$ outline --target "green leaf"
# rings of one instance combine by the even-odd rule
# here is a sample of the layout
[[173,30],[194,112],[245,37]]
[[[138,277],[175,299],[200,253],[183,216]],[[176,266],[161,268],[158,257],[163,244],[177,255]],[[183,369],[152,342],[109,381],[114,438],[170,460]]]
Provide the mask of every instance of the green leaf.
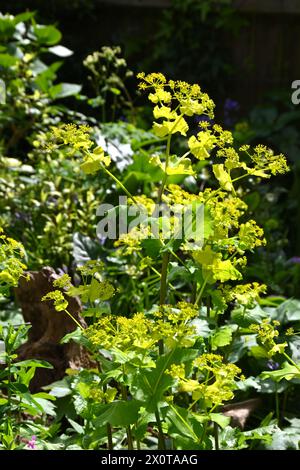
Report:
[[95,427],[100,426],[106,423],[116,426],[121,427],[136,423],[138,419],[139,415],[139,410],[141,406],[140,402],[135,400],[125,401],[120,400],[120,401],[113,402],[108,404],[100,405],[97,408],[97,417],[94,422]]
[[13,66],[18,62],[18,58],[11,55],[10,54],[0,53],[0,66],[5,67],[3,68],[8,68]]
[[172,405],[173,406],[167,408],[167,412],[165,418],[168,424],[168,434],[173,438],[176,443],[176,449],[181,450],[208,450],[212,448],[210,440],[207,435],[202,438],[203,434],[203,424],[190,412],[188,410],[181,407]]
[[46,26],[36,25],[33,29],[35,35],[38,42],[42,45],[46,45],[51,46],[58,43],[61,40],[62,36],[59,30],[55,27],[51,25],[50,26]]
[[50,400],[38,397],[35,395],[33,396],[35,401],[41,408],[43,413],[45,413],[50,416],[55,417],[56,415],[56,408],[55,404],[50,401]]
[[285,361],[282,368],[278,370],[274,371],[266,371],[262,372],[261,377],[262,379],[269,378],[277,382],[281,381],[282,379],[291,380],[297,378],[295,379],[300,379],[300,363],[298,366],[299,368],[286,362]]
[[21,13],[15,16],[14,20],[13,20],[15,25],[21,22],[25,22],[34,17],[35,13],[33,12],[23,12],[25,13]]
[[53,397],[61,398],[69,395],[73,392],[72,391],[68,382],[66,379],[62,379],[61,381],[57,381],[46,387],[43,388],[51,390],[50,391],[50,395],[55,396]]
[[226,346],[230,344],[232,340],[232,328],[228,326],[222,326],[224,327],[217,328],[214,332],[211,338],[211,346],[213,351],[214,351],[220,347]]
[[268,314],[257,304],[254,308],[250,309],[241,306],[233,310],[231,316],[232,321],[242,328],[246,328],[253,324],[260,324],[263,319],[268,317]]
[[211,413],[210,412],[209,417],[211,421],[216,423],[217,424],[223,429],[230,424],[230,417],[228,417],[221,413]]
[[79,434],[84,434],[84,430],[83,426],[79,425],[78,423],[73,420],[69,418],[67,418],[69,423],[70,423],[73,429]]
[[48,90],[50,95],[53,99],[58,99],[67,97],[75,95],[81,92],[82,86],[77,84],[67,83],[62,83],[52,87]]
[[76,264],[81,265],[88,261],[92,259],[98,259],[102,252],[102,248],[99,242],[94,240],[89,237],[77,232],[73,233],[73,256]]
[[214,165],[213,166],[213,171],[215,175],[215,176],[219,182],[221,188],[225,190],[230,192],[233,190],[233,186],[232,181],[230,175],[225,169],[223,164],[216,164]]
[[141,244],[145,251],[147,256],[149,256],[154,259],[158,257],[160,254],[162,247],[161,241],[157,238],[147,238],[142,241]]
[[158,403],[162,401],[165,391],[171,387],[175,380],[170,375],[165,373],[168,368],[173,364],[179,364],[191,362],[198,354],[198,350],[194,349],[177,349],[159,357],[156,363],[156,368],[149,370],[143,370],[143,372],[135,375],[130,386],[130,390],[133,396],[138,400],[143,403],[148,412],[155,412]]
[[49,362],[41,360],[35,359],[29,359],[27,360],[26,360],[14,363],[14,366],[18,367],[27,368],[25,367],[44,368],[53,369],[53,367]]

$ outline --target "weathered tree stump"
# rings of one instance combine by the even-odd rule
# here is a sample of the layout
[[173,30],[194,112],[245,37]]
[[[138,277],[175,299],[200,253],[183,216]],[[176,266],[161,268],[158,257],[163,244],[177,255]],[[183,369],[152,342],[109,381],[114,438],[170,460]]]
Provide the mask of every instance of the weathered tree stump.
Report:
[[[52,301],[42,302],[41,298],[49,292],[56,289],[53,286],[53,282],[58,276],[51,267],[46,267],[38,272],[33,271],[29,272],[29,280],[21,278],[18,286],[15,290],[17,300],[20,304],[25,322],[29,322],[32,326],[29,331],[28,337],[28,341],[19,348],[18,352],[19,360],[32,359],[41,359],[46,361],[53,365],[53,369],[38,368],[30,386],[31,391],[37,391],[42,387],[62,378],[65,374],[65,370],[68,368],[91,367],[91,362],[87,352],[79,345],[73,342],[66,344],[60,344],[60,340],[67,334],[75,330],[76,326],[72,319],[64,312],[57,312],[53,306]],[[68,310],[83,327],[87,326],[81,315],[82,307],[79,298],[75,298],[66,296],[69,303]]]

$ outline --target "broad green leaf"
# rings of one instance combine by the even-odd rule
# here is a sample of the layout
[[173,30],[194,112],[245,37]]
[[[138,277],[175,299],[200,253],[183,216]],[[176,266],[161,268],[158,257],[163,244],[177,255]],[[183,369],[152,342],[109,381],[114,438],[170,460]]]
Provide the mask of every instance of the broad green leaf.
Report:
[[75,95],[81,92],[82,86],[77,84],[67,83],[61,83],[50,88],[48,91],[50,95],[53,99],[58,99],[67,97]]
[[18,58],[11,55],[10,54],[0,53],[0,67],[8,68],[13,66],[18,62]]
[[174,382],[174,379],[168,374],[166,372],[172,364],[176,364],[189,363],[198,355],[198,351],[193,349],[177,349],[159,357],[156,363],[156,368],[149,370],[145,370],[140,374],[135,375],[130,386],[131,393],[139,401],[143,402],[143,406],[150,412],[155,412],[157,405],[163,398],[164,393],[169,389]]
[[21,13],[15,16],[13,22],[14,20],[14,24],[17,24],[21,22],[25,22],[34,17],[35,15],[35,13],[33,12],[28,12]]
[[141,243],[141,245],[144,249],[147,256],[149,256],[154,259],[158,257],[160,255],[162,247],[163,246],[161,242],[158,238],[146,238],[148,239],[144,239]]
[[297,367],[286,362],[285,361],[282,368],[278,370],[274,371],[263,371],[261,375],[262,379],[269,378],[277,382],[281,381],[283,379],[289,380],[296,379],[300,379],[300,363]]
[[46,45],[51,46],[58,43],[61,40],[62,36],[59,30],[55,27],[51,25],[49,26],[45,26],[37,25],[35,26],[34,26],[33,30],[38,42],[43,45]]
[[216,329],[211,337],[211,346],[213,351],[214,351],[220,347],[226,346],[230,344],[232,340],[232,334],[233,332],[231,327],[227,326],[226,326],[221,327]]
[[79,434],[84,434],[84,430],[83,426],[80,425],[75,421],[69,418],[67,418],[69,423],[70,423],[73,429]]
[[51,395],[58,398],[64,397],[68,395],[71,395],[72,391],[69,384],[68,384],[67,380],[63,379],[62,379],[46,387],[48,389],[50,389],[50,395]]
[[246,328],[253,324],[260,324],[263,319],[268,317],[268,314],[258,305],[251,309],[240,306],[236,308],[232,311],[231,317],[232,321],[242,328]]
[[27,368],[25,367],[44,368],[53,369],[53,364],[52,366],[49,362],[37,359],[29,359],[27,360],[26,360],[14,363],[14,366],[18,367]]
[[139,410],[141,406],[141,402],[134,400],[126,401],[120,400],[112,403],[100,405],[97,409],[97,417],[94,422],[94,426],[101,426],[106,423],[113,425],[111,426],[121,427],[136,423],[138,419],[139,415]]
[[207,435],[203,435],[203,425],[197,417],[186,409],[181,407],[173,405],[167,408],[167,412],[165,418],[168,424],[168,434],[173,438],[176,443],[176,448],[180,450],[208,450],[212,448],[211,442]]
[[211,421],[216,423],[217,424],[223,429],[230,424],[230,417],[228,417],[221,413],[211,413],[210,412],[209,417]]

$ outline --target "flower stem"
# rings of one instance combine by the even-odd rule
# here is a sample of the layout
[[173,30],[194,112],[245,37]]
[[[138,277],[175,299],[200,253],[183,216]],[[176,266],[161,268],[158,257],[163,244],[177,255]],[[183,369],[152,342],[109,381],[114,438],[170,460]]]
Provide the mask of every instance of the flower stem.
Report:
[[157,407],[155,411],[155,416],[158,429],[158,450],[164,450],[166,449],[164,436],[161,423],[159,412]]
[[83,326],[79,323],[69,311],[65,310],[65,311],[67,314],[75,323],[81,330],[84,330]]
[[138,204],[134,197],[127,189],[120,180],[116,177],[103,165],[102,166],[103,170],[120,186],[125,193],[134,203],[134,204],[138,205]]
[[[170,253],[166,251],[163,255],[162,261],[162,265],[160,283],[160,304],[161,306],[165,304],[167,293],[167,281],[168,265],[170,257]],[[164,352],[164,347],[163,340],[160,340],[158,344],[159,346],[159,353],[161,356]]]
[[168,265],[170,256],[169,252],[165,252],[163,255],[162,262],[161,276],[160,283],[160,305],[163,305],[165,302],[167,294],[167,281]]
[[205,279],[202,285],[201,286],[201,287],[197,296],[195,304],[196,303],[198,305],[200,304],[202,297],[203,293],[207,283],[207,279]]

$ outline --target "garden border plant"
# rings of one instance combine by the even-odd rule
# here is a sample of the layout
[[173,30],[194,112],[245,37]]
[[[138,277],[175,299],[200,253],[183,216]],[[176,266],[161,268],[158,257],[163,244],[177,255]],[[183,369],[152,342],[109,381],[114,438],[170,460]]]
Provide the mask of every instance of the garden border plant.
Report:
[[[238,181],[248,177],[266,178],[288,170],[283,154],[277,155],[264,146],[244,146],[240,149],[243,160],[233,147],[233,135],[219,126],[200,121],[200,132],[186,139],[186,152],[180,157],[172,153],[172,139],[176,133],[185,138],[189,128],[188,119],[196,114],[206,115],[212,120],[214,104],[199,86],[166,79],[161,73],[139,74],[141,90],[150,90],[149,99],[155,106],[153,131],[159,140],[166,143],[165,151],[152,154],[150,164],[161,170],[161,185],[153,188],[152,197],[131,193],[109,169],[110,158],[91,141],[89,128],[66,125],[54,129],[49,148],[66,145],[71,156],[83,156],[80,166],[86,174],[94,174],[100,170],[109,175],[135,205],[144,205],[150,216],[137,228],[121,237],[116,244],[129,247],[160,279],[159,297],[154,300],[151,308],[127,318],[119,314],[105,314],[104,304],[115,294],[114,286],[104,278],[105,266],[100,261],[91,261],[80,268],[84,284],[74,287],[69,276],[64,275],[55,282],[56,290],[46,295],[43,300],[53,300],[57,310],[67,312],[68,303],[63,293],[79,296],[85,304],[91,304],[85,312],[96,320],[85,330],[81,328],[68,335],[63,341],[76,340],[88,348],[98,365],[98,371],[79,373],[73,385],[84,401],[81,412],[85,423],[80,432],[85,437],[85,446],[119,448],[126,442],[129,449],[146,447],[154,439],[161,450],[169,446],[178,449],[219,449],[219,429],[226,429],[230,420],[221,413],[222,403],[232,399],[242,377],[240,368],[226,360],[224,349],[231,344],[233,335],[239,334],[240,324],[219,326],[220,320],[232,300],[242,307],[242,318],[267,288],[254,282],[250,284],[231,284],[242,279],[242,271],[247,262],[245,252],[265,243],[262,230],[253,220],[240,221],[246,212],[247,206],[239,196],[243,192]],[[153,217],[152,211],[156,201],[168,204],[187,204],[194,201],[205,206],[204,244],[200,250],[198,240],[192,239],[188,230],[181,239],[156,237],[149,231],[149,222]],[[277,341],[276,321],[272,323],[266,318],[261,326],[249,324],[245,332],[256,337],[261,354],[269,358],[281,353],[291,365],[284,365],[282,376],[298,377],[299,367],[285,351],[287,343]],[[169,181],[174,175],[183,178],[197,175],[197,164],[204,161],[212,166],[217,186],[198,193],[192,193]],[[168,273],[171,260],[184,268],[182,272],[191,280],[191,292],[172,292],[177,300],[172,304],[167,303],[169,290]],[[214,327],[213,334],[207,335],[200,331],[204,316]],[[176,220],[164,220],[163,216],[157,219],[158,226],[176,227]],[[255,432],[243,435],[242,447],[248,439],[257,439]]]

